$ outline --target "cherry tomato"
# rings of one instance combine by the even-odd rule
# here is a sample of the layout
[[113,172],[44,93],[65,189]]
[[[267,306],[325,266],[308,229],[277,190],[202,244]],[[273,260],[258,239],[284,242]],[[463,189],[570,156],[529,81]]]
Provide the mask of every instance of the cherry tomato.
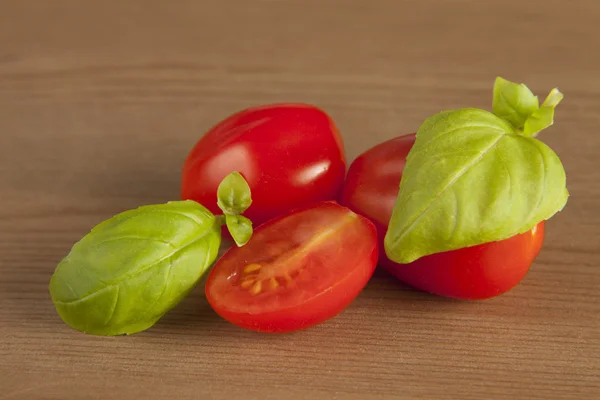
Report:
[[192,199],[202,204],[214,213],[220,213],[216,196],[218,185],[225,176],[234,171],[240,172],[248,182],[252,193],[253,203],[244,214],[257,225],[285,212],[312,202],[337,199],[344,180],[346,165],[342,139],[332,120],[325,112],[311,105],[299,104],[275,104],[246,109],[227,118],[208,131],[195,145],[186,159],[183,169],[181,195],[182,199]]
[[374,226],[369,220],[334,202],[320,202],[307,207],[294,210],[257,227],[250,241],[244,247],[231,247],[213,267],[206,284],[206,296],[210,304],[217,313],[235,325],[252,330],[264,332],[289,332],[313,326],[335,316],[348,306],[364,287],[372,275],[377,263],[378,253],[377,234]]
[[407,155],[415,141],[415,133],[395,138],[380,144],[366,151],[351,164],[341,196],[341,203],[356,212],[370,219],[377,227],[380,246],[380,265],[402,281],[416,288],[439,295],[461,299],[483,299],[493,297],[506,292],[518,284],[527,273],[533,261],[541,249],[544,237],[544,223],[542,222],[528,232],[503,240],[431,255],[423,257],[409,264],[400,264],[393,262],[386,257],[383,245],[383,241],[398,192],[399,186]]

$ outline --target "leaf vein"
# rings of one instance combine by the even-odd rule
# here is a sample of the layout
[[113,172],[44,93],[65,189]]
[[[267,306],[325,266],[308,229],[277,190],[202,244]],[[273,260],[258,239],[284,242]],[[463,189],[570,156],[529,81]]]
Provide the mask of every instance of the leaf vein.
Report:
[[422,216],[426,214],[435,202],[459,179],[469,170],[477,164],[491,151],[497,146],[501,139],[502,139],[509,133],[502,132],[494,142],[483,151],[480,156],[479,156],[459,171],[446,185],[429,203],[424,210],[415,217],[394,239],[394,246],[397,246],[402,237],[412,229],[415,224]]
[[203,234],[189,243],[177,249],[165,256],[155,261],[148,265],[137,270],[136,271],[118,278],[113,281],[109,282],[104,286],[94,290],[93,291],[78,299],[66,301],[58,301],[59,303],[64,304],[75,304],[84,301],[88,298],[101,291],[108,287],[118,285],[123,281],[139,275],[154,267],[170,257],[187,248],[191,246],[199,241],[204,239],[209,233],[212,229],[207,229]]
[[458,225],[460,211],[459,206],[458,196],[455,189],[451,192],[453,193],[455,202],[454,225],[450,235],[449,238],[453,237],[457,229]]
[[498,158],[501,160],[503,165],[507,172],[508,177],[509,193],[509,197],[512,203],[513,184],[513,181],[512,176],[510,170],[506,161],[503,157],[501,153],[496,150],[497,155],[498,153]]
[[166,291],[168,285],[172,270],[173,266],[173,261],[171,257],[169,260],[169,267],[166,276],[165,282],[162,289],[161,293],[156,298],[152,305],[143,313],[142,312],[141,316],[136,319],[136,322],[142,321],[156,306],[156,305],[162,297]]
[[[459,127],[451,129],[447,131],[438,134],[431,139],[426,143],[421,146],[421,149],[425,149],[432,143],[441,137],[442,137],[460,130],[465,130],[464,125],[463,127],[459,126]],[[498,131],[503,134],[507,133],[499,127],[489,124],[483,124],[481,125],[469,125],[468,129],[469,128],[486,128],[491,130]]]
[[176,248],[171,242],[159,239],[147,237],[139,236],[117,236],[119,237],[110,238],[103,241],[97,244],[96,246],[99,247],[107,243],[113,242],[115,241],[127,239],[138,240],[142,240],[162,243],[165,244],[174,249]]
[[532,209],[527,218],[527,225],[532,218],[532,215],[536,215],[542,203],[543,198],[546,191],[547,183],[547,165],[545,159],[544,154],[540,148],[540,147],[535,144],[532,140],[526,140],[528,143],[533,145],[540,154],[542,163],[543,178],[542,181],[542,189],[540,195],[536,204]]
[[[187,214],[180,212],[172,210],[158,209],[150,211],[156,213],[161,213],[174,214],[188,219],[192,221],[200,227],[204,226],[204,224],[199,220]],[[209,217],[214,218],[214,215],[206,213],[206,211],[202,210],[203,212],[206,216],[211,216]]]
[[113,318],[114,318],[117,307],[120,297],[120,286],[116,286],[116,297],[114,302],[113,305],[110,316],[106,323],[103,325],[108,326],[109,326]]

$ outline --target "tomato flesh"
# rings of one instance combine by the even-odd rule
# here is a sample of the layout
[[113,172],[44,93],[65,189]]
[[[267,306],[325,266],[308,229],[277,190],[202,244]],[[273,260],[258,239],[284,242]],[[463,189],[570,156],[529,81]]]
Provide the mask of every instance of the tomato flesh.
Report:
[[231,247],[216,264],[207,279],[206,295],[210,304],[217,313],[227,320],[241,327],[261,332],[289,332],[313,326],[335,316],[348,306],[364,287],[372,275],[378,260],[377,232],[371,222],[334,202],[320,202],[274,219],[258,227],[249,242],[243,247]]
[[257,225],[288,211],[314,202],[337,199],[345,177],[346,164],[342,139],[333,121],[325,112],[314,106],[303,104],[275,104],[250,108],[230,116],[212,128],[198,141],[189,154],[184,164],[182,175],[181,198],[194,200],[202,204],[214,213],[219,213],[216,194],[218,186],[223,178],[233,171],[239,171],[248,182],[252,193],[253,203],[244,214]]
[[388,271],[402,281],[416,288],[438,295],[460,299],[481,299],[490,298],[504,293],[516,286],[526,275],[533,261],[541,250],[544,237],[544,222],[540,223],[528,232],[503,240],[425,256],[409,264],[398,264],[388,259],[384,251],[383,242],[398,192],[400,182],[407,156],[415,141],[415,133],[398,137],[377,145],[360,155],[350,166],[341,196],[341,203],[356,212],[370,219],[377,228],[380,247],[379,263]]

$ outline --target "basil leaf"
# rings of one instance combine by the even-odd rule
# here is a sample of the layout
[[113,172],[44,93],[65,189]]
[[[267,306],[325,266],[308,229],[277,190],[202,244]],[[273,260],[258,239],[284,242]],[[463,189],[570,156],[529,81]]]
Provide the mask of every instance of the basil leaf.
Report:
[[542,130],[552,125],[554,121],[554,112],[555,108],[563,98],[563,94],[555,88],[549,94],[540,108],[531,114],[524,124],[523,135],[528,136],[535,136]]
[[239,215],[226,215],[225,218],[226,224],[229,231],[237,246],[240,247],[244,245],[248,242],[251,237],[253,233],[252,222],[247,218],[243,216]]
[[59,263],[51,279],[49,288],[52,299],[60,316],[66,324],[77,330],[98,335],[115,335],[136,333],[149,328],[183,299],[196,284],[217,256],[221,240],[220,227],[214,215],[200,204],[192,201],[180,201],[157,205],[144,206],[117,215],[95,227],[73,247],[69,254]]
[[497,76],[494,86],[493,93],[493,103],[492,108],[495,115],[511,123],[518,132],[528,137],[534,137],[542,130],[552,125],[554,117],[554,110],[563,98],[562,93],[555,88],[550,93],[540,108],[538,98],[529,89],[526,85],[514,83]]
[[223,179],[220,184],[217,191],[217,203],[219,208],[223,211],[225,215],[237,215],[242,213],[249,208],[252,202],[251,195],[251,191],[249,185],[240,173],[236,172],[232,172]]
[[408,263],[427,255],[504,239],[531,229],[538,223],[549,218],[564,207],[568,197],[565,172],[557,155],[547,146],[535,138],[519,135],[511,124],[486,111],[477,109],[463,109],[442,112],[426,120],[417,133],[415,144],[408,155],[397,199],[385,239],[385,250],[390,259],[399,263]]
[[511,123],[515,128],[522,128],[531,114],[538,110],[539,106],[538,98],[534,95],[526,85],[514,83],[497,76],[493,90],[493,102],[492,107],[493,113],[499,117],[504,119]]

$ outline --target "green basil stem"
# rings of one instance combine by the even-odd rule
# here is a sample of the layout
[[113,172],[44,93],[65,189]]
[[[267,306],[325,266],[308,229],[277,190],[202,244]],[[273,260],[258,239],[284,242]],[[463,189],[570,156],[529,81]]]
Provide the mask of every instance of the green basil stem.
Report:
[[226,225],[237,246],[240,247],[247,243],[252,234],[252,222],[247,218],[240,215],[249,208],[252,202],[250,188],[247,182],[239,172],[233,172],[225,177],[219,186],[217,192],[218,205],[225,215],[218,217],[218,222],[221,226]]

